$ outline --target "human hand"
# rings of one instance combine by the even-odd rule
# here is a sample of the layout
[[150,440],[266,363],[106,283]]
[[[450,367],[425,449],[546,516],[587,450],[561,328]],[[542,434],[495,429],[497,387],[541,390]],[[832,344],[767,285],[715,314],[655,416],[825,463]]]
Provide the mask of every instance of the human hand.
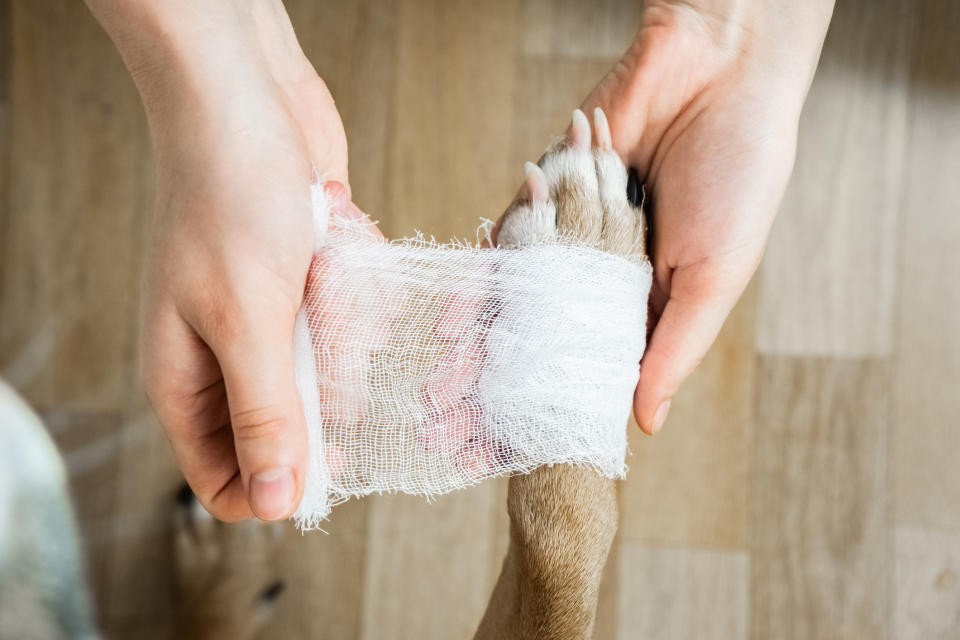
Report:
[[652,197],[652,257],[654,276],[650,305],[652,333],[643,358],[633,411],[640,427],[648,434],[656,433],[665,421],[673,394],[703,358],[758,265],[792,169],[799,114],[814,71],[833,4],[831,0],[807,3],[749,3],[744,11],[716,1],[676,2],[664,1],[645,2],[641,29],[631,48],[585,100],[584,109],[602,108],[608,116],[615,149],[627,165],[636,169]]
[[302,495],[308,437],[294,377],[292,334],[312,256],[314,239],[309,188],[316,172],[327,176],[327,188],[339,209],[359,213],[350,202],[345,133],[328,91],[300,50],[281,4],[270,2],[233,3],[228,1],[151,3],[90,0],[92,8],[117,43],[143,97],[154,143],[157,175],[156,210],[143,290],[141,352],[144,385],[186,478],[202,504],[219,519],[235,520],[253,516],[271,520],[290,516]]

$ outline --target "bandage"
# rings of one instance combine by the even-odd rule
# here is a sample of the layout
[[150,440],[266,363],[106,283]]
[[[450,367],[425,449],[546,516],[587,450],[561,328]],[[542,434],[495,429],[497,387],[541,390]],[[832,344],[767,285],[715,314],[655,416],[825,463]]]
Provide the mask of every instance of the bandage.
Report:
[[645,256],[620,257],[564,239],[517,249],[481,248],[464,243],[442,244],[421,237],[389,242],[372,233],[364,223],[329,216],[330,200],[318,185],[313,191],[317,245],[295,331],[294,350],[297,378],[309,435],[309,459],[302,501],[294,517],[302,529],[317,528],[335,505],[351,497],[388,492],[402,492],[430,497],[467,487],[488,477],[529,472],[540,465],[563,463],[589,466],[607,477],[622,477],[626,470],[626,427],[645,343],[647,299],[652,271]]

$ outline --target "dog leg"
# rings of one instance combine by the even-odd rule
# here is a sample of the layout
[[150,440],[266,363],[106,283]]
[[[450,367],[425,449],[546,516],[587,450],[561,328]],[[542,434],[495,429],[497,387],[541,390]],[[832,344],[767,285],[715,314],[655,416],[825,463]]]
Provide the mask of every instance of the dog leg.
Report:
[[[476,635],[479,640],[570,639],[591,638],[602,575],[619,520],[615,481],[586,468],[569,465],[555,465],[510,478],[507,509],[510,517],[510,544],[504,566]],[[576,111],[567,137],[549,149],[536,165],[527,165],[527,180],[494,231],[493,240],[501,247],[519,247],[567,236],[613,253],[628,254],[644,251],[644,219],[636,197],[628,197],[628,172],[612,149],[609,127],[603,112],[595,112],[593,134],[584,113]],[[640,193],[637,184],[631,183],[634,193]]]

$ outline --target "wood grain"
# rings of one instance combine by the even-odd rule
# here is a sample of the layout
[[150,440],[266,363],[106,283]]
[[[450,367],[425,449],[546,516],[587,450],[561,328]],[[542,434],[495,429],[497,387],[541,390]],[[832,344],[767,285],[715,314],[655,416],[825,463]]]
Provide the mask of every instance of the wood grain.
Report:
[[724,552],[644,546],[627,543],[621,548],[620,613],[618,638],[622,640],[642,639],[673,640],[701,639],[706,640],[744,640],[747,636],[749,596],[749,561],[746,552]]
[[[12,133],[11,126],[10,107],[12,84],[11,74],[12,68],[12,10],[10,0],[0,0],[0,204],[0,229],[5,229],[12,223],[10,216],[8,188],[9,184],[9,170],[12,151],[10,142]],[[6,246],[9,240],[6,232],[0,235],[0,266],[4,261],[3,257],[11,250]],[[0,276],[0,305],[4,299],[3,289],[6,280]]]
[[502,205],[501,210],[509,203],[523,179],[523,162],[536,161],[543,153],[549,144],[564,133],[570,124],[573,110],[578,107],[596,83],[609,69],[613,63],[614,59],[557,59],[535,56],[522,56],[518,59],[517,82],[512,102],[510,132],[509,181],[508,200]]
[[[384,211],[384,228],[388,235],[408,235],[418,226],[443,241],[453,235],[475,240],[478,219],[498,216],[512,198],[512,172],[504,160],[510,145],[511,98],[515,87],[516,51],[521,35],[516,21],[517,3],[513,0],[479,3],[462,0],[435,0],[427,2],[402,3],[396,65],[396,94],[388,151],[392,170],[389,177],[389,211]],[[465,155],[470,159],[464,163],[455,161]]]
[[10,353],[30,340],[38,326],[56,323],[50,359],[72,375],[62,375],[49,366],[17,384],[31,402],[40,406],[70,406],[110,411],[138,394],[135,371],[136,307],[140,264],[140,238],[152,200],[150,147],[144,118],[133,84],[109,42],[82,3],[12,3],[12,53],[10,118],[13,123],[10,144],[12,178],[8,195],[12,215],[4,228],[6,250],[2,256],[3,298],[0,302],[0,351]]
[[960,636],[960,534],[904,526],[895,529],[895,572],[896,602],[894,614],[895,618],[895,632],[897,640],[957,640]]
[[108,637],[164,637],[171,610],[171,566],[168,542],[172,492],[179,480],[162,433],[145,410],[145,402],[137,384],[135,346],[139,272],[153,190],[149,139],[138,97],[117,53],[81,2],[11,2],[10,7],[9,115],[11,133],[4,149],[11,159],[3,209],[11,212],[3,222],[0,284],[0,367],[46,418],[65,454],[74,487],[101,626]]
[[710,549],[744,550],[748,540],[750,440],[755,377],[753,350],[756,288],[751,286],[734,310],[704,361],[675,398],[668,421],[654,438],[647,437],[632,423],[629,434],[632,456],[627,460],[631,470],[622,490],[622,533],[626,541],[654,545],[679,545]]
[[769,244],[768,253],[761,269],[757,342],[761,352],[773,354],[856,356],[890,354],[891,345],[898,206],[904,194],[903,180],[907,139],[909,47],[911,34],[910,0],[884,0],[880,2],[838,2],[818,70],[801,119],[796,166]]
[[761,357],[757,366],[756,425],[754,434],[752,534],[751,538],[750,637],[757,639],[855,638],[878,639],[889,637],[890,553],[887,524],[888,496],[886,475],[889,383],[889,370],[882,361],[775,357]]
[[362,639],[371,640],[388,637],[397,639],[444,638],[471,638],[485,609],[493,585],[488,571],[495,548],[493,530],[494,513],[505,507],[492,499],[501,495],[494,483],[486,483],[471,490],[446,495],[429,504],[422,498],[401,495],[380,497],[371,508],[368,562],[365,577],[364,610]]
[[895,457],[893,463],[896,491],[896,522],[960,532],[960,467],[958,463],[960,415],[960,296],[960,201],[954,184],[960,169],[960,52],[955,35],[960,25],[960,13],[952,3],[924,2],[919,16],[911,74],[910,148],[905,169],[906,192],[900,226],[900,280],[897,324]]
[[279,602],[276,619],[262,634],[262,638],[315,638],[321,628],[324,640],[348,640],[360,637],[364,606],[364,580],[369,548],[368,537],[369,501],[355,500],[338,507],[323,528],[326,533],[315,532],[306,535],[292,534],[287,536],[282,554],[283,578],[288,587],[287,592]]
[[640,3],[633,0],[603,0],[587,3],[570,0],[530,0],[522,4],[521,23],[523,27],[522,51],[525,56],[542,56],[555,61],[559,58],[615,60],[622,55],[632,40],[639,24]]

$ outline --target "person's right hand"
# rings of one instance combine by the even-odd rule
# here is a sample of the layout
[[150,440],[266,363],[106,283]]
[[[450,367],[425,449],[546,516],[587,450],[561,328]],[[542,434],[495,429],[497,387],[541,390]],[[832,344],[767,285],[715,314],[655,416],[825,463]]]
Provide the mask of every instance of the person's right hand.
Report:
[[652,256],[654,279],[651,295],[652,333],[642,364],[633,406],[637,422],[646,433],[656,433],[666,417],[672,396],[704,356],[757,267],[792,168],[799,114],[816,65],[833,0],[791,4],[757,0],[733,5],[712,0],[685,2],[653,0],[645,4],[641,30],[629,51],[586,99],[584,109],[602,108],[608,116],[614,147],[627,165],[636,169],[652,194]]
[[[185,477],[202,504],[217,518],[230,521],[255,516],[271,520],[289,517],[300,501],[307,455],[307,434],[294,374],[292,334],[314,248],[310,185],[320,173],[339,208],[357,211],[350,202],[345,133],[329,93],[301,51],[279,2],[233,3],[228,1],[111,4],[111,0],[91,0],[91,4],[118,44],[144,98],[154,144],[158,181],[152,241],[147,261],[142,303],[141,368],[146,391],[168,436]],[[150,23],[129,39],[126,30],[136,18]],[[150,34],[163,41],[141,44]]]

